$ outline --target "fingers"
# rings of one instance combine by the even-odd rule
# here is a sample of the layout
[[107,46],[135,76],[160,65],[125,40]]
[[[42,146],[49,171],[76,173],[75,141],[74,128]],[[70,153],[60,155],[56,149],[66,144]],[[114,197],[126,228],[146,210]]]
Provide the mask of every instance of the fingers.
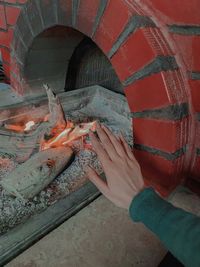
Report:
[[112,142],[108,136],[104,128],[102,128],[98,123],[97,125],[97,133],[100,140],[102,144],[102,145],[112,161],[113,160],[115,159],[117,154],[118,154]]
[[125,139],[123,135],[122,134],[121,132],[120,134],[120,138],[123,145],[125,151],[127,155],[131,160],[135,159],[132,151]]
[[108,186],[107,185],[96,172],[95,170],[88,166],[86,171],[86,175],[87,174],[90,181],[95,184],[95,185],[99,190],[99,191],[105,195],[107,195],[108,190]]
[[107,168],[107,165],[108,167],[110,163],[110,159],[107,153],[104,149],[99,141],[93,132],[90,132],[90,136],[92,145],[101,163],[104,170],[104,173]]
[[105,132],[109,138],[114,147],[116,151],[120,157],[124,157],[126,154],[123,147],[121,143],[117,138],[108,128],[103,125],[102,126],[102,127]]

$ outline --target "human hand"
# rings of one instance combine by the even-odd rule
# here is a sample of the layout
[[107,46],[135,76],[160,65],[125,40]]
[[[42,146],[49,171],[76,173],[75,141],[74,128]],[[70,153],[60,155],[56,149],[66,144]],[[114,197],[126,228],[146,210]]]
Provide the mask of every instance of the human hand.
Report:
[[97,132],[99,139],[91,132],[90,134],[92,145],[102,165],[102,167],[106,176],[106,181],[103,181],[96,171],[90,167],[87,168],[86,172],[90,181],[94,183],[101,192],[111,201],[117,206],[123,208],[128,209],[133,199],[138,193],[144,189],[144,182],[143,178],[139,164],[135,158],[130,147],[128,145],[122,135],[118,138],[107,128],[98,124],[97,127]]

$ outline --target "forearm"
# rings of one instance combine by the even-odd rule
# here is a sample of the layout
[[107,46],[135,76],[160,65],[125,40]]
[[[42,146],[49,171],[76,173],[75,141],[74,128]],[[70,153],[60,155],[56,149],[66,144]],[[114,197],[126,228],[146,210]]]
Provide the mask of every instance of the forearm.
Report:
[[150,230],[156,234],[163,243],[173,254],[176,257],[184,264],[189,267],[195,267],[200,266],[200,218],[184,211],[180,209],[176,208],[169,203],[158,196],[151,188],[146,189],[136,196],[132,202],[130,208],[130,214],[132,219],[137,222],[141,222],[145,224]]

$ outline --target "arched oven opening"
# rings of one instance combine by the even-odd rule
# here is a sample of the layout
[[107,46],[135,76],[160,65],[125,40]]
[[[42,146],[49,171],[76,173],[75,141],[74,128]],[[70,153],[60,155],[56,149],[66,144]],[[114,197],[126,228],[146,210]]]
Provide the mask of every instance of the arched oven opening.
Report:
[[47,83],[54,89],[54,92],[62,92],[63,90],[68,91],[78,89],[95,85],[99,85],[117,93],[124,94],[123,87],[110,61],[93,41],[82,33],[74,29],[64,26],[54,26],[44,31],[35,37],[30,47],[27,52],[23,70],[21,74],[25,80],[29,91],[24,94],[30,97],[41,95],[44,91],[42,84]]

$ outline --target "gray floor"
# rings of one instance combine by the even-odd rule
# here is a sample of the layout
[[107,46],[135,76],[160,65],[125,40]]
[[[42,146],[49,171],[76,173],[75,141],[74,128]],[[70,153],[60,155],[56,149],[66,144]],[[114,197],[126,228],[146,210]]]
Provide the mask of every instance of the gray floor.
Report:
[[[135,224],[129,218],[127,211],[120,209],[116,207],[102,196],[82,210],[76,215],[67,221],[33,246],[7,265],[7,267],[52,267],[56,266],[61,267],[123,267],[156,267],[166,253],[164,248],[156,237],[141,224]],[[170,196],[170,200],[174,205],[200,216],[200,198],[184,188],[180,187]]]
[[117,208],[102,196],[92,203],[48,235],[7,265],[7,267],[42,267],[46,266],[51,267],[55,266],[76,267],[124,267],[156,267],[165,254],[165,250],[156,237],[141,224],[134,224],[128,217],[127,211]]
[[23,99],[16,95],[14,91],[11,89],[9,85],[5,84],[0,82],[0,108],[3,108],[5,106],[19,103],[23,101]]

